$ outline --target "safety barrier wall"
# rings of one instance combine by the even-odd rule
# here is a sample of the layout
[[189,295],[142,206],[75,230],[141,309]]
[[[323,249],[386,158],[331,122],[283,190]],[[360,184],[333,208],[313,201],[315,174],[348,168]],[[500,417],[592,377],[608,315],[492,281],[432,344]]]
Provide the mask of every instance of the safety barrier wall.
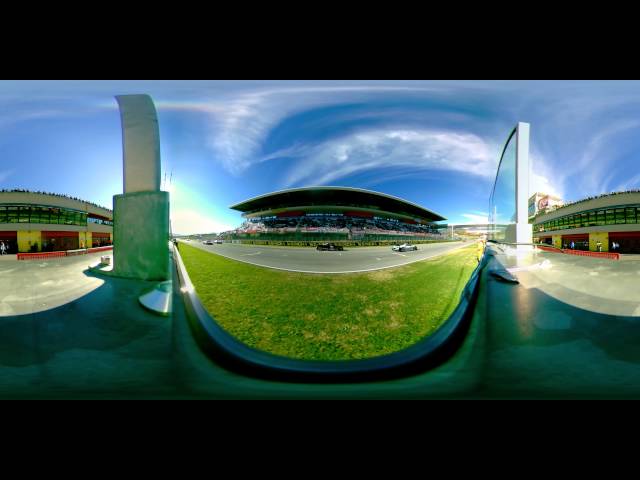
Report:
[[546,251],[557,253],[561,253],[573,255],[584,256],[599,258],[604,258],[616,260],[619,260],[620,254],[616,253],[604,252],[596,252],[579,250],[563,249],[559,249],[551,247],[546,246],[536,245],[537,248],[541,250]]
[[111,245],[108,247],[99,247],[87,249],[81,249],[65,251],[46,252],[32,253],[17,253],[17,260],[39,260],[51,258],[71,256],[100,252],[114,249]]
[[620,260],[619,259],[620,254],[616,253],[604,252],[595,252],[578,250],[562,249],[562,253],[574,255],[594,257],[597,258],[604,258],[616,260]]
[[55,257],[62,257],[66,256],[66,251],[59,251],[57,252],[51,252],[29,253],[17,253],[17,260],[37,260],[50,258]]

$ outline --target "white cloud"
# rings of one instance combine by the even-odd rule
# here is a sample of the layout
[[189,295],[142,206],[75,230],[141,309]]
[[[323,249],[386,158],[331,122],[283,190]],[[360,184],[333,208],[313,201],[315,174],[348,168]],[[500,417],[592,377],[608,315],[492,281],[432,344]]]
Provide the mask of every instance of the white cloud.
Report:
[[494,177],[497,160],[496,150],[479,137],[473,134],[442,130],[392,129],[380,129],[360,132],[308,148],[306,152],[297,152],[302,158],[285,179],[285,187],[304,184],[329,184],[348,175],[372,169],[389,168],[410,169],[416,172],[428,170],[452,170],[487,178]]
[[529,196],[538,192],[556,196],[564,199],[564,194],[562,176],[557,173],[557,168],[553,168],[549,166],[549,162],[538,152],[532,152],[530,155],[530,165]]

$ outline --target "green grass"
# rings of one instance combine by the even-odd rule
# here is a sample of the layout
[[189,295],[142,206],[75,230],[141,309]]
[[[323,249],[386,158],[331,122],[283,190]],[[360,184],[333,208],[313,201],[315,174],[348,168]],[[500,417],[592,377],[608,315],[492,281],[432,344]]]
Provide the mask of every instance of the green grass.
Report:
[[431,259],[400,267],[365,273],[328,275],[308,274],[279,271],[234,261],[185,244],[180,244],[180,253],[199,297],[209,312],[224,329],[249,346],[279,355],[308,360],[336,360],[374,357],[403,349],[435,331],[457,306],[460,295],[477,263],[477,249],[474,245]]

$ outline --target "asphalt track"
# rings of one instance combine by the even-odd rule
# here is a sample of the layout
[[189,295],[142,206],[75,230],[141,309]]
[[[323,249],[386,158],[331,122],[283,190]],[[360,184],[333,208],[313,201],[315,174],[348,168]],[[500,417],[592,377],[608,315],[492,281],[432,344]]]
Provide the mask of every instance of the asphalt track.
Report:
[[393,252],[391,246],[377,247],[345,247],[345,251],[319,251],[311,247],[284,247],[229,244],[205,245],[194,241],[185,243],[209,252],[214,253],[235,260],[259,266],[282,270],[306,273],[352,273],[377,270],[395,267],[434,257],[471,244],[462,242],[455,242],[420,244],[417,251],[403,252]]

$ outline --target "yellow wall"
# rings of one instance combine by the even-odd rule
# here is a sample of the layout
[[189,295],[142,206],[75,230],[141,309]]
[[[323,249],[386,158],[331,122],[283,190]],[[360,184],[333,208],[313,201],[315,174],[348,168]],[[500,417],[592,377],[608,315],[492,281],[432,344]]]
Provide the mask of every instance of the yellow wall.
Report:
[[84,232],[80,231],[79,234],[79,248],[91,248],[92,246],[92,233],[90,232]]
[[37,250],[41,252],[42,248],[41,231],[17,231],[17,235],[18,251],[23,253],[27,253],[31,251],[31,246],[37,242]]
[[559,249],[563,248],[562,247],[562,236],[560,235],[553,235],[552,238],[553,246]]
[[609,236],[608,232],[594,232],[589,234],[589,251],[598,251],[597,244],[599,240],[602,244],[602,251],[607,253],[609,246]]

